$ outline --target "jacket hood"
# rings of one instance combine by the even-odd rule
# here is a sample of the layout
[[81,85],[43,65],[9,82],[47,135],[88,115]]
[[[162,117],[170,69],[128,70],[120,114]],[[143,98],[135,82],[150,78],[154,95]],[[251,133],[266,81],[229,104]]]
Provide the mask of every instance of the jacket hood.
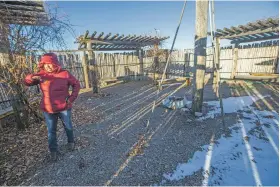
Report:
[[39,66],[40,70],[44,70],[44,64],[53,64],[56,68],[56,70],[54,71],[59,72],[61,70],[61,66],[60,65],[56,54],[52,53],[47,53],[43,55],[40,60]]

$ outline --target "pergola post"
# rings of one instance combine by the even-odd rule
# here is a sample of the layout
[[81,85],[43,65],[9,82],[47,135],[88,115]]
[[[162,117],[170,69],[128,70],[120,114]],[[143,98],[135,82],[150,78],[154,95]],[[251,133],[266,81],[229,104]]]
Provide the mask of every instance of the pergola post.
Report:
[[158,50],[158,44],[155,44],[154,47],[154,79],[155,81],[158,75],[159,64],[158,57],[158,52],[159,48]]
[[93,68],[91,70],[92,77],[92,81],[93,93],[99,93],[99,85],[98,74],[97,65],[95,59],[95,55],[92,49],[91,42],[89,42],[87,43],[88,55],[89,63]]
[[234,79],[235,76],[237,71],[238,55],[238,44],[237,42],[234,46],[233,51],[233,64],[231,76],[231,79]]
[[279,73],[279,52],[278,50],[277,56],[275,60],[274,67],[274,72],[275,74]]
[[140,76],[143,77],[144,75],[144,71],[143,56],[143,49],[138,49],[137,52],[139,60],[140,70]]
[[205,72],[206,60],[206,47],[207,41],[208,11],[208,0],[203,1],[199,1],[197,0],[196,3],[196,29],[195,42],[194,61],[194,65],[195,69],[194,73],[194,77],[192,105],[192,111],[193,113],[198,112],[202,112],[203,97],[204,83]]
[[82,63],[84,75],[85,85],[86,89],[90,88],[89,87],[89,80],[88,67],[88,63],[86,57],[86,53],[87,52],[83,51]]
[[213,85],[216,90],[216,87],[217,83],[220,78],[219,67],[220,69],[220,38],[215,38],[215,54],[212,55],[215,55],[215,58],[212,59],[215,59],[214,64],[215,62],[214,67],[215,67],[214,69],[213,84]]
[[140,67],[140,73],[143,77],[144,71],[143,56],[143,49],[139,49],[141,50],[138,50],[138,54]]

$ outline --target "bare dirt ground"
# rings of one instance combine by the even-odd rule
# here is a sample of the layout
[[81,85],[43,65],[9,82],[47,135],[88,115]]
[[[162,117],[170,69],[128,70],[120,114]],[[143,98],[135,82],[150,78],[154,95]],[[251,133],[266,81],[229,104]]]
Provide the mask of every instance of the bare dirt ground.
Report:
[[[198,122],[190,113],[179,110],[171,110],[163,108],[160,104],[161,100],[174,91],[180,85],[172,85],[165,87],[161,93],[157,96],[155,87],[150,81],[137,81],[102,89],[103,96],[97,97],[90,92],[81,94],[73,109],[73,114],[75,126],[75,133],[78,144],[75,151],[69,152],[65,150],[66,138],[62,128],[60,132],[59,143],[61,147],[59,160],[55,163],[49,163],[47,158],[31,169],[18,184],[25,185],[144,185],[159,184],[163,179],[163,174],[174,170],[178,163],[186,162],[197,151],[204,145],[208,144],[214,134],[216,140],[223,135],[221,117]],[[262,100],[255,104],[260,110],[278,110],[279,90],[278,85],[258,83],[252,84],[241,82],[222,83],[223,98],[248,95],[271,95],[271,99]],[[200,185],[203,179],[202,170],[179,181],[168,182],[164,185]],[[218,100],[212,90],[212,85],[206,85],[204,92],[204,101]],[[186,95],[191,101],[191,87],[183,87],[173,95],[182,96]],[[226,126],[229,127],[237,122],[236,114],[226,114],[225,118]],[[155,100],[158,105],[151,114],[152,105]],[[207,113],[207,105],[202,112]]]

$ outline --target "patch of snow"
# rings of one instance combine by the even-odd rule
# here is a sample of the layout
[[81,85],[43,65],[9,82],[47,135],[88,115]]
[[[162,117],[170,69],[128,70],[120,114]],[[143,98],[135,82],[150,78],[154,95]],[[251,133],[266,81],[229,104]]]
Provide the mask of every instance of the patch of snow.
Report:
[[[256,101],[264,98],[269,96],[256,97],[248,96],[243,96],[241,97],[231,97],[223,99],[223,104],[224,112],[225,114],[230,113],[234,113],[240,110],[244,110],[246,107],[251,105]],[[205,102],[211,109],[206,115],[198,119],[199,120],[204,120],[210,118],[215,118],[216,116],[221,114],[220,102],[218,101],[207,101],[209,102]]]
[[[204,180],[200,182],[202,186],[212,185],[235,186],[235,185],[250,186],[256,185],[258,186],[263,185],[267,186],[271,185],[275,186],[279,185],[279,129],[279,114],[274,111],[260,111],[252,107],[251,106],[252,113],[248,113],[248,106],[252,104],[258,98],[252,98],[248,96],[245,97],[224,99],[225,113],[231,113],[239,110],[243,110],[242,114],[243,118],[240,118],[239,122],[231,127],[232,132],[230,137],[223,136],[213,144],[213,141],[209,140],[209,145],[205,145],[202,147],[202,151],[197,151],[192,158],[185,163],[179,163],[174,171],[163,174],[164,179],[161,184],[163,184],[167,181],[180,180],[193,174],[198,170],[203,169]],[[219,112],[214,111],[219,107],[218,101],[214,102],[212,101],[207,103],[214,107],[210,112],[214,114]],[[261,126],[256,126],[256,115],[258,116]]]

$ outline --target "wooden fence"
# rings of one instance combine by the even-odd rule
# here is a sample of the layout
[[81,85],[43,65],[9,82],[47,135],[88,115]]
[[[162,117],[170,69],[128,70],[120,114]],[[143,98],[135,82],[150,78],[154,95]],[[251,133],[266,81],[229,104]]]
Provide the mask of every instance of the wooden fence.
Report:
[[[262,46],[241,46],[237,49],[231,48],[223,48],[221,51],[220,61],[221,67],[220,74],[221,72],[221,78],[231,78],[234,71],[235,75],[247,75],[250,73],[278,73],[279,52],[279,42],[274,45]],[[147,52],[143,52],[143,63],[140,62],[139,55],[135,52],[130,53],[96,53],[94,57],[100,77],[100,79],[107,79],[119,77],[130,76],[136,77],[141,76],[146,77],[149,73],[153,73],[154,69],[153,68],[155,64],[153,56],[149,56]],[[186,76],[186,73],[190,72],[194,72],[194,49],[187,49],[183,50],[179,50],[172,52],[171,61],[167,69],[167,78],[180,77]],[[83,63],[83,52],[57,52],[58,57],[62,67],[72,73],[80,82],[82,88],[85,88],[85,75],[84,71],[87,64],[87,54],[85,58],[86,63]],[[10,108],[9,99],[6,93],[7,91],[4,84],[0,82],[0,114],[8,108]],[[212,75],[213,73],[213,57],[212,48],[207,48],[206,69],[206,73]],[[39,54],[35,55],[33,54],[25,58],[31,69],[37,64],[40,58]],[[158,59],[158,65],[159,73],[162,73],[167,59],[166,55],[161,55]],[[29,92],[38,92],[38,88],[30,87]],[[89,78],[89,85],[91,86],[92,81],[90,76]],[[141,71],[141,66],[143,67]]]

